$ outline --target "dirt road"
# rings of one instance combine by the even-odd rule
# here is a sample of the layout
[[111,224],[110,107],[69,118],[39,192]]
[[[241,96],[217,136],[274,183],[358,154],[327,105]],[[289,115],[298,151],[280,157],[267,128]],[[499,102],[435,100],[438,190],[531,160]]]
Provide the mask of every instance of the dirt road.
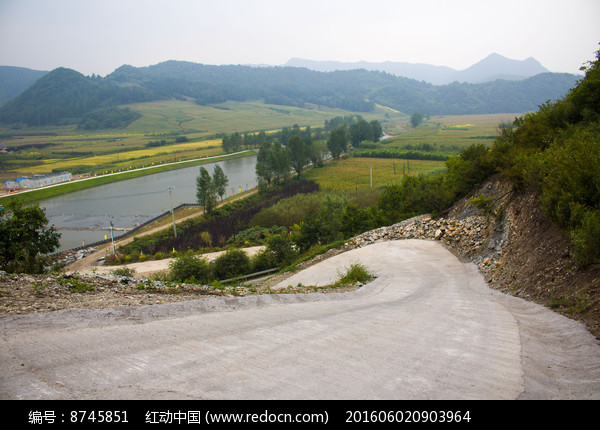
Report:
[[[168,271],[170,263],[175,259],[169,258],[158,260],[152,260],[124,265],[98,266],[93,266],[94,258],[87,260],[85,264],[70,266],[68,272],[75,272],[82,274],[90,274],[94,273],[101,274],[108,274],[117,269],[126,268],[134,270],[133,277],[143,278],[147,278],[156,273]],[[219,251],[218,252],[206,253],[199,256],[203,258],[208,261],[212,261],[227,251]],[[264,249],[264,246],[256,246],[254,247],[242,248],[246,253],[250,257]],[[73,270],[74,266],[77,270]]]
[[123,309],[75,310],[0,319],[1,346],[0,351],[0,398],[7,399],[526,399],[600,399],[600,343],[579,324],[536,304],[490,290],[472,264],[464,264],[436,241],[406,240],[378,243],[343,253],[314,265],[275,287],[326,282],[354,261],[362,263],[378,276],[374,281],[353,292],[324,294],[270,294],[235,298],[219,297],[187,302]]

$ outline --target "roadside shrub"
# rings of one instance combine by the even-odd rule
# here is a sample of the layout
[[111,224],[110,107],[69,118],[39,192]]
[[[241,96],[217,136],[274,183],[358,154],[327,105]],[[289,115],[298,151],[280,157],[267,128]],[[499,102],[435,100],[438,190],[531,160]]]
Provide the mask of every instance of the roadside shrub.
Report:
[[263,249],[263,250],[253,255],[251,259],[251,272],[259,272],[265,270],[272,269],[278,267],[275,256],[272,252],[267,249]]
[[186,253],[178,257],[169,264],[169,276],[172,281],[193,283],[200,282],[205,282],[209,281],[213,278],[211,269],[206,259],[197,257],[190,253]]
[[340,230],[344,237],[349,237],[367,231],[376,227],[376,222],[373,218],[371,209],[362,209],[354,204],[350,204],[345,207],[340,215]]
[[322,200],[322,196],[315,194],[300,194],[281,200],[271,207],[263,209],[253,217],[249,225],[256,226],[269,227],[275,225],[288,227],[296,224],[300,224],[306,216],[317,211],[321,208]]
[[449,181],[446,174],[430,176],[421,175],[417,176],[407,176],[400,183],[389,185],[382,194],[378,203],[378,208],[384,213],[387,218],[389,223],[395,222],[425,213],[438,213],[450,206],[456,197],[450,179]]
[[267,241],[266,250],[271,253],[275,265],[282,267],[289,265],[298,257],[298,253],[295,247],[295,245],[287,231],[270,237]]
[[229,238],[226,244],[233,244],[237,246],[250,246],[261,245],[265,243],[268,237],[272,235],[288,231],[285,227],[275,225],[269,228],[263,227],[252,227],[241,232]]
[[110,271],[111,274],[119,276],[132,277],[134,276],[136,272],[135,269],[127,267],[121,267]]
[[495,216],[496,214],[494,207],[494,199],[491,197],[487,197],[481,193],[479,196],[470,199],[468,203],[472,205],[481,211],[487,216]]
[[301,224],[299,233],[296,239],[296,243],[302,251],[306,251],[312,246],[318,244],[324,244],[338,240],[342,238],[342,234],[340,231],[340,217],[343,210],[347,203],[345,198],[327,195],[324,200],[322,209],[319,212],[309,215]]
[[600,209],[600,125],[576,130],[567,139],[554,141],[544,155],[544,172],[541,187],[541,194],[540,198],[542,205],[552,219],[564,227],[576,226],[581,223],[582,207],[587,209],[596,210]]
[[227,251],[215,259],[213,270],[216,278],[222,280],[231,278],[249,273],[251,265],[250,264],[250,259],[244,251],[240,249],[233,249],[228,251]]
[[600,211],[587,211],[582,217],[581,225],[575,228],[572,233],[573,243],[573,255],[577,264],[582,267],[586,267],[592,264],[600,262]]

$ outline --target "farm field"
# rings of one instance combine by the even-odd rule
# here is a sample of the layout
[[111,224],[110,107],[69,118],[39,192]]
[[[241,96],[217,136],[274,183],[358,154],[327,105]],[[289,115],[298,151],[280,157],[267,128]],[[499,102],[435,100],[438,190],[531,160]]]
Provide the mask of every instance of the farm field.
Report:
[[410,149],[411,146],[416,148],[420,145],[429,144],[432,150],[450,153],[456,153],[473,144],[482,144],[491,145],[497,134],[498,126],[503,123],[511,123],[517,117],[523,115],[519,113],[502,113],[500,114],[462,115],[452,116],[434,116],[425,120],[416,128],[411,127],[409,118],[390,120],[386,131],[393,137],[385,141],[385,148]]
[[[322,127],[326,119],[353,114],[347,111],[311,105],[304,108],[266,104],[261,101],[249,101],[243,102],[229,101],[217,105],[201,106],[191,102],[172,100],[126,105],[131,109],[140,113],[144,116],[133,123],[126,129],[133,133],[150,133],[159,130],[166,133],[192,133],[196,136],[208,136],[218,133],[253,132],[275,130],[296,124],[301,126]],[[378,111],[372,114],[366,113],[362,114],[365,118],[374,119],[383,119],[383,111]]]
[[[191,102],[175,100],[123,105],[143,115],[124,129],[83,132],[73,125],[67,126],[32,127],[19,129],[0,128],[0,142],[8,147],[10,153],[1,157],[0,180],[14,179],[19,176],[47,173],[54,171],[66,170],[72,173],[103,173],[147,166],[154,164],[192,159],[223,154],[219,134],[236,132],[274,131],[297,124],[301,126],[322,127],[326,119],[352,114],[346,111],[315,106],[304,108],[270,105],[260,102],[227,102],[212,106],[201,106]],[[168,145],[151,148],[145,147],[150,141],[168,141]],[[384,114],[381,110],[375,113],[363,115],[369,119],[382,119]],[[174,144],[175,138],[184,136],[188,142]]]
[[[315,107],[307,109],[269,105],[259,102],[228,102],[213,106],[200,106],[190,102],[172,100],[130,105],[131,109],[137,110],[144,115],[124,130],[83,132],[74,126],[31,128],[20,130],[0,129],[0,142],[11,148],[25,148],[3,156],[1,162],[0,181],[14,178],[65,170],[74,174],[81,173],[102,175],[181,161],[223,155],[220,138],[214,136],[220,133],[249,132],[260,130],[273,131],[296,124],[320,128],[326,119],[352,114],[350,112]],[[378,144],[379,150],[417,150],[423,153],[441,153],[445,155],[454,155],[473,143],[492,144],[499,124],[512,121],[518,114],[502,114],[431,117],[415,128],[410,126],[410,116],[379,106],[374,114],[362,115],[369,120],[376,119],[380,121],[386,133],[392,136]],[[395,158],[369,158],[356,157],[341,161],[334,161],[325,169],[315,169],[305,173],[307,178],[318,180],[324,189],[349,191],[368,190],[371,185],[370,166],[373,165],[373,190],[397,181],[404,175],[434,171],[444,168],[444,161],[406,160]],[[168,140],[167,146],[145,147],[150,141]],[[186,136],[187,142],[175,143],[177,136]],[[332,172],[334,165],[339,172]]]
[[[498,127],[502,122],[511,122],[518,114],[492,114],[488,115],[472,115],[433,117],[414,128],[410,126],[408,117],[388,122],[393,130],[386,129],[387,134],[395,133],[389,138],[376,145],[378,149],[412,149],[424,155],[432,151],[442,152],[448,156],[457,154],[472,144],[482,144],[491,145],[495,139]],[[355,156],[344,159],[332,160],[323,168],[311,169],[305,173],[304,177],[318,182],[323,190],[353,191],[370,188],[376,189],[401,180],[403,175],[439,172],[445,168],[445,161],[391,158],[366,157]],[[429,144],[429,149],[423,150],[423,144]]]
[[306,179],[313,180],[319,184],[321,189],[325,191],[361,191],[371,189],[376,190],[393,183],[400,181],[404,175],[411,175],[423,173],[434,173],[443,169],[445,165],[443,161],[388,159],[359,157],[351,157],[343,159],[329,161],[324,167],[311,169],[302,176]]

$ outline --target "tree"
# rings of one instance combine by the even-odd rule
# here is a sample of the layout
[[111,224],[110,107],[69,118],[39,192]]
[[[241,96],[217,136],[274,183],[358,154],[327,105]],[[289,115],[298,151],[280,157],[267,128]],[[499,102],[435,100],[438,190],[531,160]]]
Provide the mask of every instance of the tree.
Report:
[[423,118],[423,114],[419,113],[415,113],[411,115],[411,125],[415,128],[422,123],[424,116]]
[[295,135],[290,138],[288,145],[290,156],[291,164],[293,168],[297,173],[299,179],[302,171],[307,163],[307,153],[305,142],[299,135]]
[[372,131],[372,140],[375,142],[379,141],[380,139],[383,135],[383,130],[380,122],[376,120],[374,120],[370,122],[370,123]]
[[272,169],[269,165],[269,153],[272,148],[272,142],[264,142],[260,147],[257,156],[257,161],[255,169],[257,178],[259,183],[264,185],[270,186],[273,179],[274,173]]
[[277,184],[281,180],[285,180],[290,173],[291,167],[291,161],[288,150],[279,143],[275,142],[272,147],[272,149],[269,154],[269,160],[268,162],[272,169],[274,173],[274,180]]
[[257,156],[256,173],[258,181],[261,185],[269,185],[273,182],[278,183],[281,179],[285,179],[289,175],[291,167],[291,163],[289,151],[278,142],[267,142],[262,145]]
[[331,153],[334,159],[339,159],[341,153],[345,152],[347,148],[347,141],[346,128],[343,126],[342,126],[332,131],[331,132],[327,142],[327,146]]
[[373,140],[373,130],[371,124],[365,120],[362,119],[350,125],[349,130],[350,139],[354,147],[358,147],[361,142],[367,140]]
[[196,180],[197,184],[197,195],[198,203],[205,208],[206,213],[211,213],[215,203],[216,196],[215,187],[212,179],[208,171],[204,167],[200,167],[200,173]]
[[13,200],[4,208],[0,208],[0,266],[13,271],[38,272],[43,271],[43,265],[39,257],[57,250],[60,245],[60,235],[53,226],[47,227],[48,220],[45,215],[45,210],[36,205],[24,207],[20,201]]
[[311,141],[311,143],[307,145],[307,156],[314,167],[322,167],[324,164],[324,156],[327,152],[326,147],[326,143],[319,141]]
[[226,194],[226,189],[229,183],[229,180],[220,166],[220,165],[216,164],[214,168],[213,173],[212,180],[216,194],[220,196],[218,197],[222,200],[224,195]]
[[242,136],[239,132],[235,132],[229,135],[225,135],[222,140],[222,146],[223,150],[227,153],[236,152],[240,150],[243,144],[244,140]]

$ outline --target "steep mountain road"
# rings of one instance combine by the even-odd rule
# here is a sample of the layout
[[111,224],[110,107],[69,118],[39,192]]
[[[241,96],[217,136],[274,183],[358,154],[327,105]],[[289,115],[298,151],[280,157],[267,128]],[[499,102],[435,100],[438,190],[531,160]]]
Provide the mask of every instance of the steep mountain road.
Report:
[[473,264],[464,264],[436,241],[406,240],[377,243],[342,253],[311,266],[274,287],[327,282],[353,262],[360,262],[377,275],[375,280],[353,292],[321,294],[268,294],[233,298],[221,297],[145,307],[63,311],[0,319],[0,399],[468,399],[600,399],[600,344],[582,325],[542,307],[489,289]]

